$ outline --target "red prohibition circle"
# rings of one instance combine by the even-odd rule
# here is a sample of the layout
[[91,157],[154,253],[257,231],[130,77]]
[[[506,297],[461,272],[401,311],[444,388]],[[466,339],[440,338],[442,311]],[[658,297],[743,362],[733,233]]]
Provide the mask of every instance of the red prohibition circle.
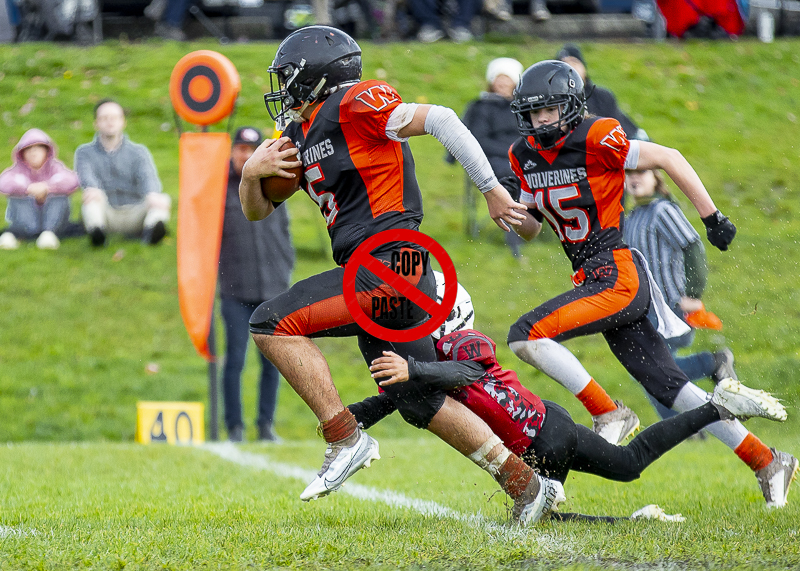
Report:
[[[418,231],[407,229],[396,229],[381,232],[365,240],[355,251],[346,265],[343,281],[343,294],[346,306],[350,314],[358,325],[368,333],[382,340],[393,342],[411,342],[429,335],[442,325],[454,307],[457,293],[457,276],[453,262],[443,247],[432,238]],[[395,330],[384,327],[374,322],[359,305],[355,284],[359,267],[363,267],[430,314],[430,318],[422,324],[406,330]],[[431,253],[439,263],[445,278],[445,294],[440,305],[370,254],[374,249],[391,242],[409,242],[421,246]]]

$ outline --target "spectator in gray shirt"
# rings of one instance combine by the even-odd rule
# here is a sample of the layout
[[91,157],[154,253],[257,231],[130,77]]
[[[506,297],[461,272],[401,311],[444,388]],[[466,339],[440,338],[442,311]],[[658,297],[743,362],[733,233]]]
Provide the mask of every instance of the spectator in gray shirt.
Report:
[[152,156],[145,146],[131,142],[124,133],[126,122],[123,108],[115,101],[107,99],[99,102],[95,108],[95,127],[97,132],[93,141],[80,146],[75,152],[75,165],[83,190],[82,216],[92,244],[99,247],[105,244],[107,234],[114,233],[140,238],[147,244],[158,244],[166,233],[166,224],[170,217],[171,198],[162,192],[162,188]]

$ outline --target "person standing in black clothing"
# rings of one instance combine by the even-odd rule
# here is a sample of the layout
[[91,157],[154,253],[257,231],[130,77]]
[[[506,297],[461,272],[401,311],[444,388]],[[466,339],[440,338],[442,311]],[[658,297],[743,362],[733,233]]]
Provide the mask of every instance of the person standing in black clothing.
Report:
[[591,115],[616,119],[621,125],[628,139],[635,139],[649,141],[647,133],[619,108],[614,94],[609,90],[594,84],[588,76],[585,60],[579,47],[571,43],[567,43],[559,51],[555,59],[565,62],[577,71],[584,83],[587,111]]
[[[244,441],[244,428],[241,399],[241,380],[249,339],[249,318],[261,302],[276,296],[288,289],[295,258],[289,231],[289,220],[286,207],[280,208],[268,219],[256,222],[247,221],[243,213],[238,191],[244,164],[263,140],[261,132],[253,127],[242,127],[235,133],[229,172],[219,266],[219,279],[222,315],[226,333],[226,348],[223,375],[224,418],[229,438],[233,442]],[[272,363],[259,353],[261,365],[257,423],[259,440],[278,441],[273,425],[279,385],[279,372]]]

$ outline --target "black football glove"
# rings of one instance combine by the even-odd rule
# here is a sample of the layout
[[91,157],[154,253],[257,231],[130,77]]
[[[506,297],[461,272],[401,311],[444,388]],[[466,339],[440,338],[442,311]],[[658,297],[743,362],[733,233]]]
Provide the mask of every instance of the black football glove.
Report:
[[508,175],[499,179],[499,184],[503,186],[509,193],[511,197],[515,202],[519,202],[521,194],[521,183],[516,175]]
[[731,221],[718,210],[711,215],[701,219],[706,227],[708,241],[722,251],[726,251],[729,245],[733,240],[736,233],[736,227]]

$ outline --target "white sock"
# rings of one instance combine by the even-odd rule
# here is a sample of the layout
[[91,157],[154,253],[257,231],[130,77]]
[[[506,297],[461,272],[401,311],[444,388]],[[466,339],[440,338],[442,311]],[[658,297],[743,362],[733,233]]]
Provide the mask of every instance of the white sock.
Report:
[[166,224],[170,218],[170,212],[168,209],[158,208],[149,208],[144,219],[143,226],[145,229],[152,228],[159,221]]
[[546,374],[576,395],[580,393],[588,385],[592,378],[577,358],[564,346],[550,339],[510,342],[509,347],[520,359]]
[[104,229],[106,225],[105,203],[101,201],[92,201],[82,205],[82,216],[86,229],[89,230],[96,228]]
[[[748,434],[748,430],[744,427],[740,421],[734,420],[719,421],[709,425],[704,429],[713,435],[733,450],[739,446]],[[678,412],[682,412],[696,408],[705,404],[710,400],[712,395],[704,391],[699,387],[689,381],[679,392],[673,404],[672,409]]]

